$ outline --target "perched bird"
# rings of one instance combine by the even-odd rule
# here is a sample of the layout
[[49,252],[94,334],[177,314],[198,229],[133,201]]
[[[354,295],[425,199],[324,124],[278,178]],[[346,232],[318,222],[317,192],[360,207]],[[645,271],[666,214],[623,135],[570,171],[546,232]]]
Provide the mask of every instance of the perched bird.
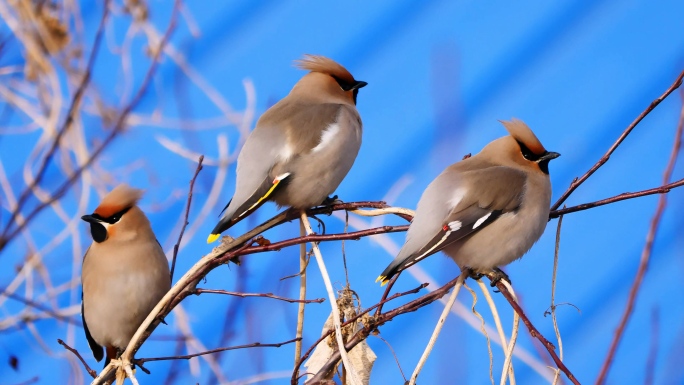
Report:
[[557,158],[561,154],[547,151],[527,125],[519,120],[501,121],[510,135],[491,141],[480,153],[449,166],[431,182],[421,197],[413,220],[408,230],[405,243],[397,256],[378,278],[384,285],[398,272],[439,251],[443,251],[454,260],[461,269],[470,269],[475,274],[496,272],[499,278],[506,276],[498,268],[519,258],[528,251],[543,233],[548,220],[551,192],[548,164],[550,160]]
[[81,218],[89,223],[93,242],[84,256],[82,271],[82,304],[81,313],[87,341],[97,362],[104,358],[103,346],[106,351],[105,366],[125,349],[133,335],[149,313],[170,288],[171,281],[167,259],[151,228],[149,220],[136,204],[143,192],[123,184],[118,186],[103,198],[100,204],[91,215],[85,215]]
[[296,61],[297,68],[311,71],[297,82],[288,95],[270,108],[262,115],[243,146],[237,161],[236,189],[232,199],[224,209],[224,214],[208,238],[207,243],[215,241],[220,234],[248,215],[266,201],[271,200],[282,206],[304,209],[323,204],[327,197],[334,192],[352,166],[360,148],[362,132],[362,122],[356,107],[358,90],[368,84],[363,81],[358,81],[341,65],[323,56],[305,55],[303,59]]

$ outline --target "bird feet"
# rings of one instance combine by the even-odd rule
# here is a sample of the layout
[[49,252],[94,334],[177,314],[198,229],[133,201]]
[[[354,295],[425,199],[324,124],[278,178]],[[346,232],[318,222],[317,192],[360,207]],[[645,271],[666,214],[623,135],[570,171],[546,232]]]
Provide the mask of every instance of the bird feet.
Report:
[[496,267],[492,269],[492,271],[488,274],[487,274],[491,281],[490,285],[491,287],[495,287],[498,282],[502,280],[502,279],[506,281],[510,284],[512,283],[510,278],[505,272],[500,269]]
[[322,207],[326,209],[327,210],[322,213],[329,216],[332,215],[333,210],[332,206],[336,204],[343,203],[341,200],[339,200],[337,195],[333,195],[335,196],[325,198],[321,204]]
[[489,271],[482,272],[474,270],[475,269],[468,268],[468,276],[473,279],[476,280],[482,279],[481,278],[486,275],[491,281],[490,286],[495,287],[498,282],[503,279],[504,280],[511,284],[511,280],[507,274],[499,268],[495,267]]
[[321,204],[321,206],[330,206],[338,203],[342,203],[342,201],[338,199],[338,197],[337,195],[333,195],[335,196],[325,198]]

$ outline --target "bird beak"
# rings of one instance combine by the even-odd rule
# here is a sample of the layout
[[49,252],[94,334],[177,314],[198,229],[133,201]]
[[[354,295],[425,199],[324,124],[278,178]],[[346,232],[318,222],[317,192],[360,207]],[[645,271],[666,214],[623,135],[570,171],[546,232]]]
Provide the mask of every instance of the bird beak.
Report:
[[557,158],[562,154],[560,154],[556,152],[547,152],[539,158],[537,162],[549,161],[553,159]]
[[100,223],[100,221],[92,216],[90,215],[85,215],[81,217],[81,219],[87,222],[92,223]]
[[356,81],[356,83],[352,86],[351,90],[359,89],[365,87],[368,83],[364,81]]

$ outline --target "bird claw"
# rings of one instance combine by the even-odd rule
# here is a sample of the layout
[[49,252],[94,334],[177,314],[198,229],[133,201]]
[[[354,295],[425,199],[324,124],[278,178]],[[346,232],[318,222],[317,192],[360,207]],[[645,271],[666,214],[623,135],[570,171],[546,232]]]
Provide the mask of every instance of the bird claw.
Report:
[[503,279],[504,280],[510,284],[511,284],[511,280],[509,276],[503,271],[496,267],[492,269],[492,270],[488,275],[491,281],[490,285],[491,287],[495,287],[497,283]]
[[326,209],[323,213],[329,216],[332,215],[333,210],[332,205],[343,203],[341,200],[339,200],[337,195],[333,195],[335,196],[325,198],[321,204],[322,207]]

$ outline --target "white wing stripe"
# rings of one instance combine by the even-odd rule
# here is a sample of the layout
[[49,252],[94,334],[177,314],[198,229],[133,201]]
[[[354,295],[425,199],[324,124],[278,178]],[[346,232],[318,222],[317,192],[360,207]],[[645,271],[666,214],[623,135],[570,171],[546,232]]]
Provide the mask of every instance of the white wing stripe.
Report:
[[476,221],[474,225],[473,224],[473,229],[475,229],[483,223],[491,216],[492,212],[490,212],[488,213]]
[[321,135],[321,139],[318,145],[312,149],[312,153],[318,152],[322,150],[333,142],[335,137],[338,133],[340,129],[340,125],[337,123],[332,123],[323,131]]

